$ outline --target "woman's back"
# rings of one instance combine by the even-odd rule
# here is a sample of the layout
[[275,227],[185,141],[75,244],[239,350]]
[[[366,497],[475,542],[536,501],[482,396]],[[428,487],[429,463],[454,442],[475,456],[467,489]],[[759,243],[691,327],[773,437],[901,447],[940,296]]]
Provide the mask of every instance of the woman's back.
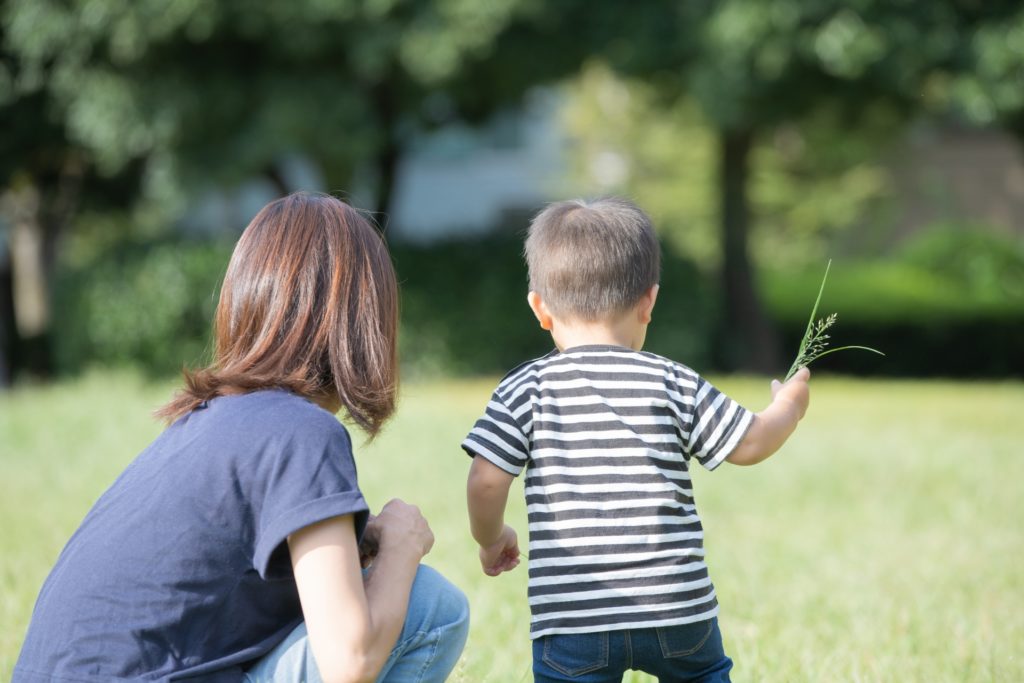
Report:
[[279,389],[215,398],[177,421],[139,456],[97,502],[63,552],[41,591],[15,673],[15,681],[99,678],[105,680],[199,676],[198,680],[241,681],[242,665],[267,653],[303,620],[285,539],[290,534],[324,517],[356,513],[358,534],[365,523],[367,506],[359,492],[348,434],[334,416],[304,398]]

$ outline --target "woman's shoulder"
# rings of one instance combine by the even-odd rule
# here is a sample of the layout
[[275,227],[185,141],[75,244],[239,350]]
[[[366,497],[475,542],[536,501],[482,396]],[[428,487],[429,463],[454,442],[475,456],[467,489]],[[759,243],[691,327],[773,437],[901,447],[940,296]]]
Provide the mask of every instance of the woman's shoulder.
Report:
[[214,422],[223,427],[234,426],[245,433],[267,432],[280,435],[299,432],[307,435],[318,434],[333,438],[340,436],[347,438],[347,431],[338,418],[309,399],[283,389],[264,389],[251,392],[217,397],[199,406],[193,413],[200,421]]

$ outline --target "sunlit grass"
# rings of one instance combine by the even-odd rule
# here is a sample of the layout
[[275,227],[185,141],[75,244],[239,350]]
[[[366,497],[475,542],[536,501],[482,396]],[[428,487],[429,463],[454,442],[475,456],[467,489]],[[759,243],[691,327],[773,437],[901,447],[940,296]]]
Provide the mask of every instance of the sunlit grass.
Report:
[[[1024,385],[1016,383],[873,382],[814,377],[808,417],[782,453],[755,468],[723,467],[713,473],[695,474],[697,499],[705,524],[710,565],[722,605],[721,622],[736,681],[1024,681],[1024,527],[1024,457]],[[95,499],[123,467],[160,429],[148,412],[168,396],[172,384],[148,385],[127,374],[97,375],[51,387],[22,388],[0,399],[0,680],[8,680],[37,590],[64,542]],[[361,483],[373,508],[396,496],[421,505],[438,538],[428,560],[467,592],[474,612],[468,648],[452,680],[499,683],[531,680],[525,569],[491,579],[480,572],[465,520],[464,486],[468,460],[458,445],[493,389],[494,380],[407,384],[396,420],[374,444],[357,443]],[[749,408],[762,408],[769,394],[766,380],[726,379],[720,385]],[[518,483],[508,517],[525,539],[525,514]],[[630,683],[647,683],[650,678],[636,674]]]

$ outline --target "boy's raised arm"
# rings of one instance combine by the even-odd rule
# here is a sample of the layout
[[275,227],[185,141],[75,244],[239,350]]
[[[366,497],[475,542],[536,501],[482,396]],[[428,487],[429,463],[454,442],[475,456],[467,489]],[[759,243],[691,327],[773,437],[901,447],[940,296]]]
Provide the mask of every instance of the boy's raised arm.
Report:
[[467,498],[471,532],[480,547],[480,560],[485,573],[494,576],[514,568],[519,564],[519,551],[516,532],[504,522],[504,514],[509,490],[514,477],[477,454],[473,459],[467,483]]
[[768,407],[756,414],[749,429],[741,442],[725,460],[738,465],[752,465],[762,461],[777,451],[794,431],[798,422],[805,415],[809,402],[809,370],[802,368],[785,384],[773,381],[771,390],[772,394],[772,402]]

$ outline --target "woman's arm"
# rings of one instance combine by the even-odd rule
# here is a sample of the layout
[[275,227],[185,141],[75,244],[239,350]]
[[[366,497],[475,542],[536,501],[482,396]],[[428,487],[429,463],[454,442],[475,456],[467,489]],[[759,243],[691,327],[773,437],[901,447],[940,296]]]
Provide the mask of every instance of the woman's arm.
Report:
[[374,520],[379,536],[379,549],[372,566],[364,579],[361,568],[352,515],[337,517],[306,527],[291,535],[288,540],[297,585],[311,648],[322,678],[327,683],[374,681],[392,651],[404,624],[411,587],[420,561],[433,545],[433,535],[418,509],[399,500],[391,500]]

